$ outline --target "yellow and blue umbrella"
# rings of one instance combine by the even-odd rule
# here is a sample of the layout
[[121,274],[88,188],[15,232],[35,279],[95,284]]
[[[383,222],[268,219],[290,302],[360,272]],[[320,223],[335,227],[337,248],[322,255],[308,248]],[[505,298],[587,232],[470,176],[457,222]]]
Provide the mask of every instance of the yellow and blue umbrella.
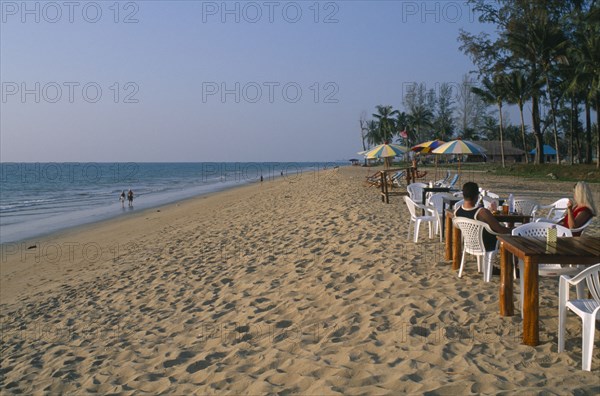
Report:
[[367,158],[385,158],[399,156],[409,151],[407,147],[399,145],[393,144],[382,144],[370,150],[364,154]]
[[388,158],[402,155],[410,150],[407,147],[399,145],[386,143],[378,146],[368,151],[365,155],[366,159],[384,158],[384,166],[385,168],[389,167],[389,163]]
[[458,170],[460,173],[460,160],[463,155],[480,155],[485,156],[485,152],[486,150],[482,147],[470,141],[463,140],[461,139],[457,139],[443,144],[437,148],[432,151],[433,154],[454,154],[458,155]]
[[443,144],[438,147],[431,152],[434,154],[447,154],[470,155],[485,155],[485,149],[478,145],[470,141],[462,140],[463,139],[458,139]]

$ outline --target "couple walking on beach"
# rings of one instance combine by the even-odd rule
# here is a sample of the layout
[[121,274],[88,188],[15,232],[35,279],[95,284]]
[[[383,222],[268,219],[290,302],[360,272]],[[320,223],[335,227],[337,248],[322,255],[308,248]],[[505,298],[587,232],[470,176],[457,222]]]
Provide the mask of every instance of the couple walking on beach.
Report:
[[132,190],[130,188],[126,195],[125,190],[123,190],[120,196],[120,200],[122,205],[122,208],[124,208],[125,200],[127,198],[129,207],[133,207],[133,202],[134,194]]

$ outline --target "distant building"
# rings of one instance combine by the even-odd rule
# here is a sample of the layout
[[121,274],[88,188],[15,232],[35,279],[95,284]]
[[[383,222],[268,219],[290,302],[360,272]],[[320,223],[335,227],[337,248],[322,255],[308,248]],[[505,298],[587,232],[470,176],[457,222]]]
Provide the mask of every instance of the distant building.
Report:
[[[544,158],[545,156],[544,162],[551,162],[556,161],[556,157],[557,153],[555,149],[554,148],[550,146],[545,144],[544,146],[543,144],[543,148]],[[536,152],[536,148],[534,148],[534,149],[530,151],[532,158],[535,158]]]
[[[488,141],[480,140],[478,141],[474,141],[474,143],[482,147],[486,150],[486,161],[491,162],[501,162],[501,148],[500,141],[495,140],[493,141]],[[527,154],[524,150],[514,147],[513,146],[511,141],[503,141],[504,154],[505,162],[516,163],[525,161],[525,155]]]
[[351,159],[349,160],[353,166],[358,166],[360,165],[360,161],[357,159]]

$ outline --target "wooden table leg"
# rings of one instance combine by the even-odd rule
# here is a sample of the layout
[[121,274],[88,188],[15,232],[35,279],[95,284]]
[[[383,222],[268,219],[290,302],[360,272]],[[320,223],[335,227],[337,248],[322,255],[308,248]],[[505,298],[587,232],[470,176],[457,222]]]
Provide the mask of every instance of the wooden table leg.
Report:
[[526,256],[524,260],[524,274],[519,274],[524,277],[524,290],[521,292],[523,296],[523,343],[530,346],[537,346],[539,343],[539,305],[538,264],[536,258]]
[[513,273],[513,255],[505,249],[504,242],[501,242],[500,253],[501,274],[500,275],[500,312],[501,316],[514,316],[513,288],[513,281],[512,277]]
[[445,224],[445,260],[450,261],[453,259],[452,254],[453,245],[452,230],[452,217],[450,213],[444,212]]
[[380,171],[381,194],[382,196],[381,198],[382,202],[385,202],[387,195],[385,189],[384,177],[384,173]]
[[461,232],[459,228],[453,226],[452,229],[453,248],[452,267],[453,270],[458,270],[460,266],[460,262],[462,254],[462,245]]

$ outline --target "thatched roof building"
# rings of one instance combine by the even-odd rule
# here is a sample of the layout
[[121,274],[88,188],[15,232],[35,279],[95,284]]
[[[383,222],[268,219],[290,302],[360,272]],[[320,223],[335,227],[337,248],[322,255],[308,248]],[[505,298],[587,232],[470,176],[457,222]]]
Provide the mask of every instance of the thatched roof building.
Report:
[[[500,141],[488,141],[480,140],[473,142],[486,149],[487,161],[496,162],[501,162],[501,148]],[[511,141],[504,141],[503,144],[505,161],[510,162],[524,162],[526,153],[525,151],[520,149],[513,146]]]

